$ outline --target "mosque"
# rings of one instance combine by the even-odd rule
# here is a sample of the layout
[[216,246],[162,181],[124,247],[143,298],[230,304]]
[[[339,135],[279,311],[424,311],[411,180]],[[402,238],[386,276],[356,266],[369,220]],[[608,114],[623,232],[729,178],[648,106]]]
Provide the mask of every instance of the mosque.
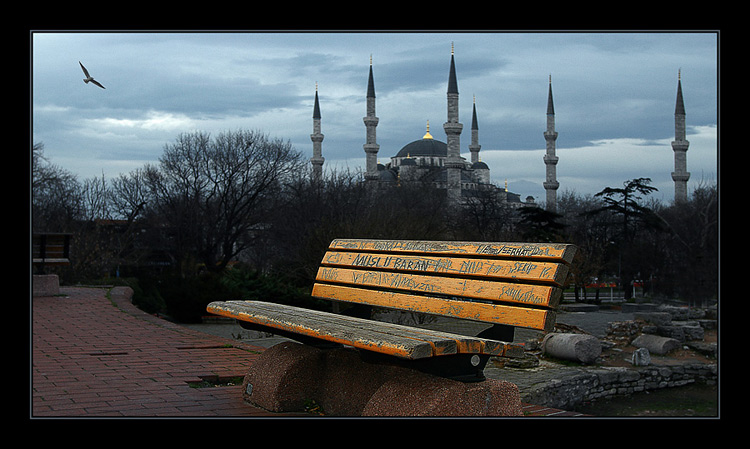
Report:
[[[460,155],[460,137],[463,127],[458,118],[458,87],[455,65],[455,55],[452,47],[447,92],[447,121],[443,126],[447,142],[436,139],[431,133],[429,121],[426,126],[426,132],[422,138],[406,144],[385,164],[378,163],[378,154],[380,147],[377,143],[376,128],[379,120],[375,113],[376,101],[372,62],[371,60],[366,98],[367,106],[366,115],[363,119],[366,130],[366,142],[363,146],[366,157],[365,183],[383,188],[409,182],[428,183],[440,189],[445,189],[451,203],[461,203],[483,191],[491,190],[502,201],[513,207],[530,206],[538,206],[530,195],[523,202],[519,195],[508,191],[507,185],[501,189],[490,182],[490,170],[487,164],[481,161],[479,155],[481,147],[478,141],[479,131],[475,100],[473,104],[471,131],[471,142],[468,147],[471,153],[471,161]],[[310,161],[313,167],[313,176],[321,177],[323,164],[322,149],[321,117],[318,95],[316,88],[313,116],[313,133],[311,137],[313,144],[313,156]],[[552,101],[551,90],[549,100]]]
[[[380,164],[377,157],[381,146],[377,144],[376,130],[379,118],[375,115],[375,85],[372,68],[372,57],[370,61],[370,71],[367,87],[367,115],[363,118],[366,130],[366,142],[363,146],[366,158],[365,180],[369,184],[382,187],[394,186],[404,182],[427,182],[446,190],[452,203],[461,203],[483,190],[493,190],[499,199],[512,207],[537,206],[531,195],[522,201],[519,195],[508,191],[507,181],[504,189],[499,188],[490,182],[490,169],[479,157],[479,126],[477,120],[476,100],[473,104],[471,125],[470,162],[461,156],[460,138],[463,125],[458,120],[458,85],[453,45],[451,44],[450,71],[448,75],[447,109],[449,118],[443,125],[446,137],[446,142],[435,139],[430,132],[430,123],[424,136],[403,146],[387,164]],[[687,202],[687,184],[690,174],[687,170],[686,154],[689,144],[685,137],[685,110],[683,101],[681,80],[678,74],[675,114],[675,140],[671,143],[674,153],[675,169],[672,175],[675,186],[675,202]],[[546,151],[543,158],[546,170],[543,186],[546,192],[546,210],[557,212],[557,189],[561,186],[557,179],[557,167],[555,119],[555,110],[552,97],[552,78],[550,74],[547,102],[547,127],[544,133]],[[322,153],[323,135],[320,131],[320,108],[316,86],[313,116],[313,133],[309,136],[313,143],[313,155],[310,161],[313,167],[313,177],[322,177],[324,159]]]
[[[479,130],[475,100],[473,104],[469,161],[460,155],[460,137],[464,125],[459,122],[458,105],[459,96],[454,51],[452,45],[447,91],[447,120],[443,125],[446,142],[433,138],[428,121],[426,132],[422,138],[406,144],[385,165],[378,162],[379,146],[377,142],[376,130],[379,119],[376,115],[376,101],[372,63],[371,59],[366,99],[366,115],[363,119],[366,130],[366,142],[363,146],[366,157],[365,182],[376,187],[386,188],[408,182],[429,183],[446,191],[451,204],[461,204],[483,191],[492,191],[499,200],[512,207],[538,206],[530,195],[522,201],[519,195],[508,191],[506,182],[505,188],[499,188],[490,182],[490,169],[480,158]],[[550,75],[548,95],[546,129],[543,134],[546,142],[546,151],[543,159],[546,169],[546,176],[543,186],[546,192],[545,208],[554,213],[557,209],[557,192],[559,185],[555,168],[559,159],[556,155],[556,141],[558,134],[555,130],[555,116]],[[675,153],[675,171],[672,175],[675,181],[677,199],[684,200],[686,196],[686,183],[689,176],[685,169],[685,154],[688,144],[684,137],[684,112],[681,88],[678,80],[678,94],[676,116],[676,138],[673,146]],[[311,160],[314,178],[322,176],[323,159],[320,106],[316,87],[311,138],[313,145],[313,154]]]

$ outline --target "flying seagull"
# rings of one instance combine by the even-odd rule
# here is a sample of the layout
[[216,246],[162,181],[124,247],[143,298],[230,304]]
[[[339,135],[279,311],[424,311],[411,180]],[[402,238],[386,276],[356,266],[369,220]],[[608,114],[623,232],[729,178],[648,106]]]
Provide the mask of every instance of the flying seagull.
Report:
[[79,60],[79,65],[80,65],[86,77],[86,78],[82,80],[87,84],[90,82],[104,89],[107,89],[92,77],[90,76],[88,71],[87,70],[82,64]]

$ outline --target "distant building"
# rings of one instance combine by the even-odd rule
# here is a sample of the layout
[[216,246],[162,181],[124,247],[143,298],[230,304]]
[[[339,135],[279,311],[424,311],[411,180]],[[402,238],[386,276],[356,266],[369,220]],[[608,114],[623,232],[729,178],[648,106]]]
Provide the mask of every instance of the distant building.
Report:
[[[475,98],[473,103],[471,133],[471,142],[468,146],[471,156],[470,162],[460,155],[460,140],[463,124],[459,122],[458,105],[459,96],[453,47],[451,55],[447,94],[447,120],[443,125],[447,143],[436,139],[431,134],[429,121],[423,138],[405,144],[385,165],[378,162],[379,146],[376,131],[379,119],[376,115],[376,103],[372,59],[370,61],[368,84],[366,98],[366,115],[363,119],[366,129],[366,142],[363,146],[366,157],[365,181],[371,185],[384,188],[406,182],[426,182],[447,191],[448,198],[456,205],[484,190],[492,190],[511,206],[537,206],[533,197],[529,196],[522,200],[519,195],[508,191],[507,182],[503,190],[490,182],[490,167],[480,160],[479,131]],[[556,168],[559,158],[556,154],[556,142],[558,134],[555,128],[555,115],[551,74],[549,81],[545,137],[546,149],[543,159],[545,166],[545,180],[542,184],[546,193],[546,210],[557,212],[557,191],[560,185],[557,179]],[[674,171],[671,175],[675,185],[675,202],[687,201],[687,182],[691,176],[687,169],[686,153],[690,144],[685,138],[685,112],[679,74],[675,115],[675,139],[672,143],[674,154]],[[313,156],[310,161],[313,166],[313,176],[320,178],[324,161],[321,146],[322,141],[320,108],[316,84],[313,120]]]
[[555,116],[553,100],[551,75],[550,74],[549,84],[547,114],[547,128],[544,134],[546,142],[546,152],[543,158],[546,166],[546,180],[543,184],[546,192],[546,209],[551,212],[557,212],[557,198],[556,193],[559,186],[556,173],[556,166],[559,159],[556,155],[556,141],[558,134],[555,130]]
[[674,182],[674,187],[675,191],[674,196],[675,203],[683,202],[687,202],[687,182],[690,178],[690,174],[687,170],[687,159],[686,155],[690,142],[686,140],[685,115],[685,111],[681,85],[681,75],[678,71],[678,82],[675,112],[675,140],[671,143],[674,154],[674,165],[675,169],[671,175]]
[[487,164],[481,161],[479,155],[481,147],[478,140],[478,124],[476,106],[476,101],[473,102],[470,151],[472,160],[468,161],[460,155],[460,136],[464,125],[459,122],[458,100],[459,96],[454,54],[452,48],[447,93],[447,121],[442,125],[447,138],[447,143],[434,138],[430,131],[430,125],[428,121],[426,132],[422,137],[403,146],[386,164],[378,164],[376,159],[379,146],[375,140],[378,119],[375,115],[375,94],[372,63],[370,67],[367,95],[367,115],[364,119],[367,130],[367,142],[364,147],[368,158],[366,177],[368,182],[378,184],[383,187],[404,182],[426,182],[445,190],[451,203],[459,203],[483,189],[493,189],[500,193],[505,193],[499,197],[515,205],[535,205],[532,197],[525,203],[520,200],[520,196],[500,189],[490,182],[490,170]]
[[[376,128],[380,119],[376,115],[376,101],[372,62],[370,61],[368,84],[366,99],[366,115],[363,119],[366,129],[366,142],[363,146],[366,157],[365,181],[376,187],[385,188],[407,182],[425,182],[446,190],[451,203],[459,203],[483,189],[494,189],[499,198],[514,206],[536,205],[533,197],[529,196],[523,202],[519,195],[507,191],[507,182],[505,189],[499,188],[490,182],[490,170],[487,164],[481,161],[479,155],[481,147],[478,141],[478,124],[476,106],[476,101],[473,102],[470,151],[472,160],[468,161],[460,155],[460,136],[463,126],[459,121],[458,112],[458,86],[455,67],[454,53],[452,48],[448,83],[447,100],[448,119],[443,126],[447,139],[447,143],[434,138],[430,131],[430,125],[427,121],[427,129],[422,138],[406,144],[385,164],[380,164],[377,159],[380,148],[377,142]],[[320,111],[316,87],[314,114],[313,155],[311,162],[314,168],[314,175],[319,177],[323,159],[320,144],[322,137],[320,130]]]

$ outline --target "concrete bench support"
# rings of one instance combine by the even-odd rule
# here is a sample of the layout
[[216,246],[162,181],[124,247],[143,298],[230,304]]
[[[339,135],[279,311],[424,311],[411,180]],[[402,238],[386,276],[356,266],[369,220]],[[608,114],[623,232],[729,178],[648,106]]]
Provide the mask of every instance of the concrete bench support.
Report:
[[287,412],[304,411],[306,405],[314,401],[321,407],[327,416],[522,416],[520,393],[516,384],[500,380],[488,379],[481,382],[466,383],[432,375],[400,366],[364,361],[357,350],[350,348],[323,349],[292,342],[284,342],[267,349],[253,364],[246,376],[243,386],[244,399],[254,405],[273,412]]

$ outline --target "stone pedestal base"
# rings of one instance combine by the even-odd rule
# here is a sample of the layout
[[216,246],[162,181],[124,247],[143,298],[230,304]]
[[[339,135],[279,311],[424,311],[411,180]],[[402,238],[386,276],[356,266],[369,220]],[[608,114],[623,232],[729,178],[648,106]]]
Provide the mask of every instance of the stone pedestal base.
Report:
[[427,374],[404,367],[362,361],[357,350],[349,348],[328,349],[324,350],[292,342],[284,342],[267,349],[253,364],[244,381],[243,388],[244,399],[250,403],[273,412],[293,412],[304,411],[306,405],[313,401],[319,405],[327,416],[522,416],[520,393],[516,384],[500,380],[490,379],[474,383],[464,383]]
[[59,279],[57,275],[32,275],[32,294],[34,297],[41,296],[53,296],[59,294]]

